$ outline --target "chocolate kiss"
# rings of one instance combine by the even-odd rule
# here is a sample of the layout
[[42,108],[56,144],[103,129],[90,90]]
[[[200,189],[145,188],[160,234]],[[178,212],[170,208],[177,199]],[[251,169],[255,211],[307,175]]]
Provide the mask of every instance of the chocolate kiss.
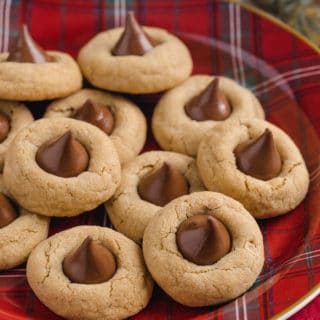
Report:
[[78,175],[82,172],[86,170],[88,166],[89,158],[88,154],[86,150],[73,136],[71,131],[67,131],[66,133],[52,143],[42,145],[39,149],[36,155],[36,160],[39,166],[44,170],[48,172],[57,176],[64,177],[73,177]]
[[184,258],[198,265],[209,265],[215,263],[228,253],[231,248],[231,240],[227,229],[219,220],[210,215],[204,214],[201,214],[192,216],[181,223],[176,234],[176,240],[179,250]]
[[8,118],[2,113],[0,111],[0,143],[6,139],[8,135],[10,130],[10,126]]
[[136,20],[132,12],[128,12],[126,19],[126,23],[125,28],[120,38],[113,49],[112,54],[116,56],[131,55],[136,55],[140,56],[144,55],[148,51],[152,50],[155,45],[154,40],[147,35],[143,30]]
[[11,223],[11,222],[17,218],[17,214],[15,209],[6,196],[4,196],[1,192],[0,195],[0,228],[4,227]]
[[83,105],[80,109],[78,109],[73,118],[91,123],[99,128],[109,135],[112,131],[114,126],[114,119],[112,114],[109,109],[105,106],[101,104],[96,102],[89,98]]
[[114,255],[105,247],[101,245],[88,236],[76,250],[65,257],[63,263],[63,272],[72,282],[86,284],[93,284],[105,282],[112,278],[116,270],[116,261]]
[[199,121],[212,120],[218,121],[226,119],[230,114],[232,110],[230,105],[226,97],[223,92],[219,88],[219,80],[220,79],[216,78],[209,83],[209,84],[201,93],[191,99],[185,106],[185,111],[189,117],[193,120]]
[[175,169],[165,161],[161,168],[154,170],[150,173],[142,177],[138,185],[138,192],[141,198],[154,204],[159,206],[163,206],[172,200],[178,197],[183,195],[188,194],[188,184],[186,179],[180,172]]
[[30,35],[27,26],[23,25],[20,30],[20,32],[16,41],[15,46],[9,53],[7,61],[16,62],[42,63],[48,62],[52,61],[52,60],[41,47],[37,45]]
[[275,177],[280,173],[282,166],[281,158],[279,153],[275,145],[272,133],[269,129],[266,129],[265,132],[256,139],[252,141],[238,145],[234,151],[236,158],[237,167],[246,174],[262,180],[268,180]]

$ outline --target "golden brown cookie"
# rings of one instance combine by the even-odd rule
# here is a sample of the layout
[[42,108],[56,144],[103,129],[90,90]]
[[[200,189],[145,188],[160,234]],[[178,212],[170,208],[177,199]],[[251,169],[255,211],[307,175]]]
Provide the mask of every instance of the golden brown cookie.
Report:
[[[288,135],[279,128],[266,121],[255,119],[237,121],[221,124],[210,131],[200,144],[197,156],[197,164],[200,175],[204,183],[209,190],[223,193],[241,202],[252,215],[257,218],[267,218],[279,215],[284,214],[293,209],[303,200],[307,192],[309,183],[309,177],[307,169],[301,153]],[[272,134],[276,149],[280,156],[280,165],[279,172],[275,173],[274,177],[264,179],[250,175],[240,170],[235,153],[236,148],[241,144],[250,142],[262,136],[267,128]],[[268,155],[264,155],[261,162],[267,165],[271,163]]]
[[[10,144],[15,136],[18,132],[20,130],[29,125],[34,121],[33,117],[31,113],[26,106],[21,103],[12,101],[6,101],[2,100],[4,101],[0,101],[0,120],[2,124],[1,127],[1,134],[3,131],[3,120],[8,121],[8,131],[6,136],[1,139],[0,144],[0,172],[3,168],[5,155]],[[2,119],[2,117],[3,116],[6,118]]]
[[[50,220],[49,218],[37,215],[17,206],[8,194],[4,184],[2,176],[0,176],[0,200],[1,205],[0,214],[0,270],[12,268],[26,261],[30,253],[38,243],[47,238]],[[12,216],[9,221],[9,215],[7,205],[3,201],[3,197],[4,197],[11,202],[13,210]]]
[[[187,192],[203,191],[204,187],[199,179],[194,159],[185,155],[172,152],[160,151],[150,151],[139,156],[124,166],[122,173],[121,183],[113,197],[105,204],[108,214],[115,228],[136,242],[141,242],[144,230],[149,222],[161,208],[161,205],[143,199],[139,193],[139,185],[142,179],[153,171],[159,169],[166,163],[170,165],[185,177],[188,187]],[[159,194],[161,189],[159,188],[154,192]],[[163,188],[168,189],[168,185]]]
[[[249,289],[256,279],[261,271],[264,261],[263,238],[256,222],[240,203],[222,194],[211,192],[197,192],[174,200],[159,211],[146,228],[143,239],[143,254],[148,268],[157,284],[170,296],[179,303],[193,307],[212,305],[222,303],[237,297]],[[192,262],[182,254],[178,241],[177,233],[181,226],[189,218],[206,214],[211,222],[212,217],[221,223],[227,229],[231,242],[230,251],[225,254],[216,262],[203,265]],[[189,235],[193,240],[189,246],[196,241],[200,244],[191,251],[192,255],[202,253],[205,257],[211,253],[205,246],[220,245],[215,242],[211,243],[210,234],[199,241],[205,231],[196,222],[190,226]]]
[[8,100],[37,101],[49,99],[53,99],[66,96],[80,89],[82,85],[82,77],[78,66],[71,56],[65,53],[54,51],[47,52],[53,61],[40,64],[29,63],[11,62],[5,61],[9,53],[4,53],[0,54],[0,98]]
[[175,86],[187,78],[190,74],[192,70],[192,60],[189,52],[187,48],[178,38],[164,30],[159,28],[149,27],[144,27],[143,30],[156,42],[156,46],[142,56],[134,55],[116,56],[111,53],[125,28],[117,28],[99,33],[84,46],[80,51],[78,57],[78,62],[84,75],[91,84],[99,88],[120,92],[133,93],[154,93],[166,90]]
[[[134,242],[117,232],[108,228],[93,226],[79,226],[59,233],[42,242],[32,253],[27,264],[27,278],[31,287],[39,299],[54,312],[65,318],[72,319],[114,320],[127,318],[137,313],[146,306],[152,294],[153,282],[145,266],[141,250]],[[66,256],[81,244],[88,236],[101,245],[110,250],[116,259],[117,269],[112,278],[101,283],[91,284],[73,283],[63,272],[63,262]]]
[[101,104],[110,110],[113,116],[114,122],[113,129],[109,135],[109,136],[115,147],[119,156],[121,163],[124,163],[135,157],[140,152],[144,145],[146,138],[147,129],[145,117],[139,108],[135,104],[120,96],[92,89],[83,89],[66,98],[58,100],[50,104],[44,116],[48,118],[69,117],[74,116],[87,100],[90,99],[95,102]]
[[[108,136],[91,124],[77,120],[65,118],[59,119],[43,119],[36,121],[30,126],[19,132],[8,150],[4,171],[4,181],[9,191],[19,204],[30,211],[50,216],[72,216],[93,209],[111,197],[120,182],[120,164],[118,156],[114,147]],[[71,141],[87,153],[88,161],[87,166],[74,176],[69,177],[59,176],[42,167],[47,163],[38,162],[38,155],[42,147],[61,140],[69,132],[74,136]],[[54,158],[59,154],[54,148],[49,158]],[[57,163],[63,166],[65,164],[63,155]],[[77,156],[72,160],[78,160]]]
[[27,25],[23,24],[14,43],[10,47],[9,52],[0,54],[0,99],[15,100],[27,100],[34,101],[57,98],[65,96],[79,89],[82,84],[82,77],[78,66],[71,56],[62,52],[48,51],[44,51],[35,41],[29,33]]
[[264,112],[259,102],[250,91],[242,87],[232,80],[224,77],[219,77],[219,88],[225,96],[231,107],[231,112],[225,120],[216,121],[212,120],[199,121],[190,119],[185,110],[186,104],[208,86],[215,77],[206,75],[196,75],[191,77],[178,86],[172,89],[163,95],[156,106],[152,119],[152,131],[157,141],[163,149],[187,154],[195,157],[201,139],[206,132],[221,122],[228,122],[240,118],[259,118],[264,119]]

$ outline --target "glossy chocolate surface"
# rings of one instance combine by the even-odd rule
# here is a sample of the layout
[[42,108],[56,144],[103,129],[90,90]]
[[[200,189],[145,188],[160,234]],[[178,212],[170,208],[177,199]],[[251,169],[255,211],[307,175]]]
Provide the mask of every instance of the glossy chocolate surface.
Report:
[[198,265],[210,265],[215,263],[218,261],[230,251],[231,247],[231,241],[229,233],[224,224],[214,217],[207,214],[197,214],[199,215],[194,215],[182,222],[179,227],[176,234],[176,240],[179,250],[184,258]]
[[217,121],[225,120],[229,116],[232,111],[232,109],[226,97],[223,92],[219,88],[219,78],[214,78],[204,90],[190,100],[185,106],[185,111],[188,116],[193,120],[200,121],[212,120]]
[[56,140],[47,144],[41,145],[36,154],[36,160],[38,164],[41,168],[49,173],[62,177],[74,177],[78,175],[87,169],[89,162],[89,156],[86,150],[82,144],[75,139],[71,131],[68,131]]
[[95,241],[89,236],[88,236],[76,250],[65,257],[63,264],[63,269],[64,273],[72,282],[86,284],[93,284],[105,282],[112,278],[115,273],[117,268],[116,264],[116,260],[113,254],[107,248]]
[[116,56],[135,55],[141,56],[153,49],[155,45],[155,41],[145,32],[143,30],[136,20],[134,16],[133,12],[128,12],[126,19],[126,23],[125,28],[118,41],[112,51],[112,54]]
[[243,143],[239,145],[235,148],[234,153],[236,157],[236,162],[237,166],[240,170],[246,174],[259,179],[264,180],[268,180],[273,178],[277,176],[280,172],[282,167],[282,163],[280,155],[277,149],[274,141],[273,136],[270,130],[266,129],[264,133],[257,138],[251,141]]
[[6,196],[1,193],[0,194],[0,228],[4,227],[8,225],[18,217],[16,210],[10,201]]
[[7,137],[9,133],[10,129],[10,125],[9,120],[7,117],[7,116],[0,112],[0,143],[4,141]]
[[108,107],[101,104],[91,99],[87,99],[86,101],[80,109],[78,109],[73,118],[79,120],[85,121],[90,123],[96,126],[102,130],[108,135],[112,132],[114,125],[114,118]]
[[147,201],[159,206],[163,206],[172,200],[178,197],[189,193],[189,188],[188,183],[186,179],[181,173],[168,163],[164,162],[161,167],[152,171],[146,175],[142,177],[138,185],[138,192],[140,196],[143,200]]
[[38,63],[43,63],[53,61],[47,54],[33,39],[29,33],[27,26],[23,25],[20,30],[19,34],[14,47],[10,51],[8,56],[7,61],[16,62]]

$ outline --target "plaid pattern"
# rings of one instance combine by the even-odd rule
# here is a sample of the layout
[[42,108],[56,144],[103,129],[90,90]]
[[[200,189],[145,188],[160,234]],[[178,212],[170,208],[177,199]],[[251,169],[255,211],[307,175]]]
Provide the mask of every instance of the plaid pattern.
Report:
[[[25,21],[29,26],[32,35],[44,48],[65,50],[75,56],[79,48],[100,30],[123,24],[127,10],[133,10],[141,24],[163,27],[180,36],[190,49],[194,60],[194,73],[201,73],[225,75],[235,79],[255,92],[265,108],[269,120],[284,129],[297,143],[306,161],[311,177],[310,190],[304,202],[292,212],[282,217],[259,222],[265,242],[265,267],[251,290],[236,300],[222,306],[193,309],[182,306],[168,298],[159,288],[155,288],[151,302],[145,310],[131,318],[135,320],[152,319],[213,319],[218,320],[239,319],[268,319],[287,308],[312,289],[320,285],[320,169],[320,110],[317,106],[320,89],[320,55],[303,42],[269,21],[234,4],[207,0],[170,1],[132,0],[35,0],[31,1],[15,0],[1,0],[0,5],[0,50],[5,51],[16,35],[19,23]],[[24,266],[0,273],[0,319],[22,318],[33,319],[61,319],[46,308],[34,295],[27,285]],[[80,224],[110,225],[101,206],[95,213],[86,213],[81,216],[67,219],[57,218],[52,219],[50,234]],[[152,108],[160,95],[129,96],[139,104],[150,119]],[[319,298],[291,319],[319,319]],[[29,105],[38,117],[43,111],[43,103]],[[150,133],[145,150],[155,149],[156,145]]]

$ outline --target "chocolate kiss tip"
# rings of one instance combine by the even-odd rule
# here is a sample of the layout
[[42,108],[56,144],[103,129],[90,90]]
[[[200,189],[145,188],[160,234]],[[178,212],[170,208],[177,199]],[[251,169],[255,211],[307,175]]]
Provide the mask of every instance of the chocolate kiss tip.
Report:
[[53,61],[46,53],[33,39],[29,33],[27,26],[24,23],[22,26],[14,47],[9,53],[7,61],[14,62],[42,63]]
[[141,56],[148,52],[148,51],[152,50],[155,45],[154,40],[146,33],[143,30],[136,20],[132,11],[127,13],[125,28],[118,41],[112,51],[112,54],[116,56],[131,55],[136,55]]
[[87,169],[89,161],[89,156],[86,150],[73,136],[72,132],[69,130],[52,143],[41,145],[36,155],[36,160],[38,164],[41,168],[49,173],[62,177],[73,177],[78,175]]
[[228,253],[231,248],[231,241],[229,233],[224,224],[214,217],[207,214],[198,214],[192,216],[181,223],[176,234],[176,240],[179,250],[184,258],[198,265],[209,265],[215,263]]
[[0,143],[4,141],[7,137],[9,133],[10,129],[10,124],[8,118],[4,114],[0,112]]
[[164,162],[160,168],[154,170],[142,177],[138,185],[138,192],[141,198],[146,201],[150,202],[158,206],[164,206],[172,200],[178,197],[183,195],[188,194],[189,190],[188,182],[184,176],[177,170],[168,163]]
[[65,257],[63,264],[63,270],[65,274],[72,282],[86,284],[92,284],[105,282],[112,278],[116,270],[116,261],[114,255],[105,247],[92,239],[89,235],[76,250]]
[[110,111],[109,108],[97,102],[90,98],[88,98],[81,108],[77,110],[77,111],[73,117],[74,119],[85,121],[92,124],[96,126],[109,135],[112,131],[114,127],[114,119],[113,115]]
[[6,196],[4,196],[1,192],[0,195],[0,228],[4,227],[8,225],[14,220],[17,218],[17,214],[15,209]]
[[218,121],[225,120],[231,113],[232,109],[226,97],[223,92],[219,88],[219,78],[214,78],[209,84],[206,88],[197,95],[190,100],[185,106],[185,110],[187,114],[192,120],[201,121],[211,120]]
[[234,152],[235,153],[237,166],[244,173],[259,179],[264,180],[268,180],[273,178],[277,176],[280,172],[282,167],[282,163],[280,155],[276,147],[273,137],[272,132],[267,128],[264,133],[254,140],[248,143],[243,143],[237,146]]

